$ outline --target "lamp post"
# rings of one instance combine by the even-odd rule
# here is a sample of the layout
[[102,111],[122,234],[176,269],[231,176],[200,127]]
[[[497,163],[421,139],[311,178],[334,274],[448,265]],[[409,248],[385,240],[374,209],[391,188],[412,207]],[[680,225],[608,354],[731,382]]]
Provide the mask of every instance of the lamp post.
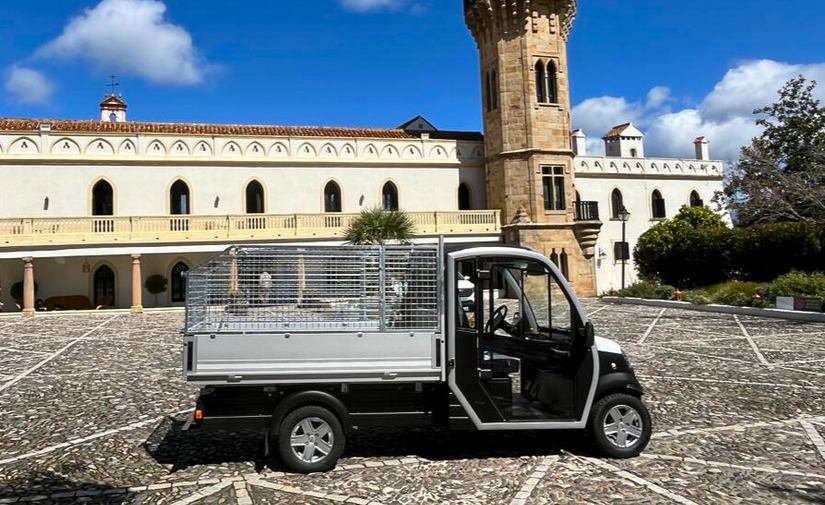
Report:
[[629,254],[629,247],[627,246],[626,235],[626,224],[630,217],[630,213],[625,206],[622,206],[618,214],[618,216],[622,223],[622,244],[621,248],[622,252],[622,264],[621,287],[624,291],[625,287],[625,276],[627,257]]

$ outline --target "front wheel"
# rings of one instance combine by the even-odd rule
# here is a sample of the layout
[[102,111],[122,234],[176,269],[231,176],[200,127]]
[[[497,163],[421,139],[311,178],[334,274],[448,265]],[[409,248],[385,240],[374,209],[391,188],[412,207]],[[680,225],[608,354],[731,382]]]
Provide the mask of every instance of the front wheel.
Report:
[[606,396],[594,404],[591,411],[591,417],[589,426],[590,434],[598,450],[608,456],[621,459],[636,457],[643,451],[650,441],[652,430],[652,422],[650,414],[647,408],[639,398],[630,395],[618,393]]
[[339,420],[331,411],[319,406],[306,406],[295,409],[284,418],[278,430],[278,445],[281,458],[284,464],[290,469],[299,473],[308,473],[328,471],[334,468],[344,449],[345,437]]

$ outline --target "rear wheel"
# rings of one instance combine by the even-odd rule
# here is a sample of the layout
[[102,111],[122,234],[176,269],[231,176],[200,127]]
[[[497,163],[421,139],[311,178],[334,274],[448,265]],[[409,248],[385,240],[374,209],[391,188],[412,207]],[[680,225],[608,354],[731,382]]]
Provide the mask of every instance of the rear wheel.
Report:
[[331,411],[319,406],[306,406],[295,409],[284,418],[278,430],[278,445],[281,458],[284,464],[290,469],[299,473],[307,473],[327,471],[333,469],[344,450],[345,438],[341,425],[337,417]]
[[649,443],[652,432],[652,421],[648,409],[639,398],[630,395],[618,393],[606,396],[594,404],[591,411],[591,417],[589,426],[590,434],[598,450],[608,456],[616,458],[631,458],[639,455]]

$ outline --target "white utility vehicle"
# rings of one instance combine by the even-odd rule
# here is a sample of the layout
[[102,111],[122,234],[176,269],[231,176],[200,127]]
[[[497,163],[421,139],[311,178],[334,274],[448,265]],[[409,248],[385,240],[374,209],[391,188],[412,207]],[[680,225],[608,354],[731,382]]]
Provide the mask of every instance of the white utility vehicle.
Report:
[[202,389],[187,429],[260,429],[266,436],[267,452],[273,442],[284,464],[298,473],[331,470],[343,451],[348,432],[376,426],[415,426],[438,425],[464,430],[587,430],[598,448],[610,457],[635,457],[647,446],[652,428],[649,412],[641,400],[642,389],[618,343],[594,336],[594,328],[565,279],[549,259],[531,250],[501,246],[454,248],[427,246],[235,247],[189,272],[184,362],[185,378]]

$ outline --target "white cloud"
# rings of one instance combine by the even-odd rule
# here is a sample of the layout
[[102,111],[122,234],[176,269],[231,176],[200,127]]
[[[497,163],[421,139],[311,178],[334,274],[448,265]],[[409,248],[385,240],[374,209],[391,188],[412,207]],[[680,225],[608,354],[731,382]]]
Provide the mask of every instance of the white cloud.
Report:
[[49,103],[55,90],[55,85],[42,73],[36,70],[15,65],[8,69],[4,88],[12,97],[15,102],[26,105],[43,105]]
[[599,97],[585,100],[573,108],[574,126],[584,129],[588,136],[588,149],[591,154],[603,153],[604,149],[600,137],[613,125],[633,121],[646,132],[645,146],[647,154],[655,156],[689,157],[694,155],[693,139],[704,134],[711,142],[711,154],[715,158],[731,161],[737,160],[742,146],[748,145],[753,137],[759,135],[761,130],[755,124],[754,110],[774,103],[778,97],[778,90],[789,80],[800,74],[824,84],[816,89],[819,97],[825,99],[825,64],[794,65],[770,60],[745,61],[730,70],[697,106],[673,111],[670,107],[674,100],[669,89],[661,86],[653,88],[643,100],[632,101],[622,97]]
[[210,68],[194,47],[191,35],[182,27],[170,23],[166,18],[166,5],[160,0],[102,0],[96,7],[86,10],[84,14],[72,19],[65,27],[61,35],[46,44],[37,51],[36,57],[60,61],[83,60],[100,72],[139,76],[158,84],[190,85],[202,82]]
[[[398,10],[405,7],[409,1],[405,0],[339,0],[340,4],[346,9],[358,12],[375,12],[383,9]],[[421,6],[415,6],[416,10],[420,10]]]

